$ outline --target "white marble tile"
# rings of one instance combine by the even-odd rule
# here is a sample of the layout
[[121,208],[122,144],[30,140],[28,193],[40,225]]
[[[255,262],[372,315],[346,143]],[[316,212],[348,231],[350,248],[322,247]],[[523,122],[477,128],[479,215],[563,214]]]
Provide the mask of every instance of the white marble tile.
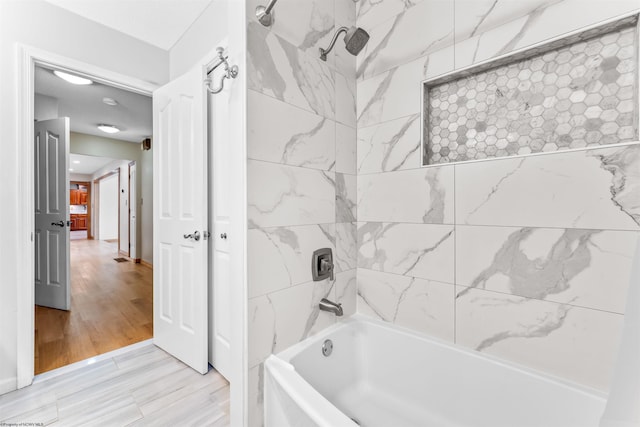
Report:
[[502,292],[530,298],[540,299],[614,312],[623,313],[629,284],[632,259],[639,234],[635,232],[573,229],[553,229],[475,226],[456,226],[456,281],[459,285]]
[[249,228],[331,223],[335,222],[335,174],[331,172],[282,165],[252,160],[248,160],[248,218]]
[[333,119],[335,115],[335,96],[334,71],[325,63],[318,58],[304,53],[294,46],[255,22],[250,22],[248,26],[248,87],[252,89],[328,118]]
[[407,11],[396,16],[374,27],[366,27],[371,38],[357,59],[357,78],[367,78],[389,70],[400,64],[406,63],[453,44],[454,12],[454,2],[447,0],[431,0],[421,2]]
[[421,125],[420,114],[415,114],[410,116],[359,129],[357,142],[358,174],[378,173],[406,169],[415,169],[421,167],[421,151],[420,147],[421,141]]
[[249,294],[250,298],[273,292],[288,287],[306,282],[313,281],[311,269],[313,252],[317,249],[324,248],[331,248],[336,254],[336,233],[334,224],[323,224],[299,226],[248,229],[248,272]]
[[357,208],[356,204],[357,196],[357,180],[355,175],[336,173],[335,175],[336,189],[336,217],[335,221],[339,223],[349,222],[355,222],[357,218]]
[[346,271],[357,267],[357,227],[356,223],[335,223],[336,235],[336,248],[335,257],[336,271]]
[[[334,0],[279,0],[273,11],[273,22],[269,30],[286,40],[302,51],[315,55],[319,48],[329,43],[334,32]],[[247,0],[247,8],[248,22],[253,23],[257,22],[255,15],[256,6],[261,5],[265,6],[268,2],[263,0]]]
[[352,127],[356,127],[356,83],[355,79],[346,77],[339,73],[335,73],[335,104],[335,113],[336,121],[345,125]]
[[336,123],[336,165],[335,170],[337,172],[356,175],[357,140],[355,128]]
[[452,166],[439,167],[363,175],[358,175],[358,221],[404,222],[421,223],[453,223],[454,217],[454,171]]
[[347,271],[341,272],[336,275],[336,280],[334,285],[335,289],[335,297],[334,302],[342,304],[343,312],[343,317],[337,320],[346,318],[356,312],[357,277],[356,270],[352,269]]
[[449,284],[426,280],[413,277],[379,272],[366,269],[358,269],[357,275],[358,289],[358,312],[372,316],[426,334],[450,341],[454,341],[454,305],[455,287]]
[[334,289],[329,280],[319,282],[309,282],[266,295],[250,299],[248,304],[249,358],[249,366],[254,366],[264,361],[269,354],[279,352],[299,342],[336,322],[336,316],[330,313],[319,311],[319,303],[322,298],[328,297]]
[[[459,68],[538,43],[551,38],[639,9],[638,1],[632,0],[615,0],[611,1],[589,0],[564,0],[552,3],[540,0],[540,6],[530,9],[536,2],[519,5],[509,5],[508,8],[513,8],[521,13],[512,13],[512,20],[501,19],[504,23],[482,33],[478,32],[474,36],[457,43],[455,65]],[[529,8],[530,12],[522,17],[523,8]],[[571,16],[571,20],[566,20],[567,16]]]
[[528,14],[535,10],[544,8],[551,4],[556,3],[562,0],[529,0],[507,1],[485,0],[455,0],[455,22],[456,42],[461,41],[483,33],[511,21]]
[[358,224],[358,267],[380,271],[449,283],[454,283],[454,227],[449,225],[387,223],[367,222]]
[[413,6],[424,0],[386,0],[382,1],[378,0],[359,0],[357,3],[356,16],[357,22],[359,26],[370,28],[374,27],[404,12]]
[[454,54],[453,49],[443,49],[362,81],[358,81],[357,88],[357,107],[358,127],[360,128],[380,123],[386,121],[421,113],[421,81],[451,71],[454,67]]
[[617,351],[623,323],[623,315],[488,291],[457,287],[458,293],[456,300],[456,343],[585,385],[607,392]]
[[290,165],[325,170],[333,169],[336,161],[335,136],[335,122],[263,94],[249,90],[248,95],[248,151],[248,158]]
[[455,166],[456,182],[456,222],[460,224],[603,229],[614,230],[640,230],[640,145],[626,146],[516,158],[465,164]]

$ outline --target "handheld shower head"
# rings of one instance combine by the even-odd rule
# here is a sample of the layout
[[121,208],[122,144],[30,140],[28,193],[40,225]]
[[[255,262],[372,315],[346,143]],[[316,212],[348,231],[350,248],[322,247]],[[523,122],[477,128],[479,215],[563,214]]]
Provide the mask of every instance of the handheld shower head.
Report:
[[365,46],[371,36],[363,29],[359,27],[352,27],[348,29],[347,27],[341,27],[336,32],[328,48],[326,49],[320,48],[320,58],[324,61],[326,61],[328,53],[333,49],[338,37],[342,32],[346,33],[344,39],[346,50],[354,56],[358,55]]

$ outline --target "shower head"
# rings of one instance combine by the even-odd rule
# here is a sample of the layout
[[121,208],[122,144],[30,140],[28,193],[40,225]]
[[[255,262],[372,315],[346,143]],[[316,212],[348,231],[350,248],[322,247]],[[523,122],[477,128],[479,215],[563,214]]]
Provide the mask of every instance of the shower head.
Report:
[[340,27],[336,33],[327,49],[320,48],[320,58],[324,61],[326,61],[328,53],[333,49],[338,37],[342,32],[346,33],[344,39],[346,50],[354,56],[358,55],[368,42],[370,36],[365,30],[359,27],[350,27],[352,28]]

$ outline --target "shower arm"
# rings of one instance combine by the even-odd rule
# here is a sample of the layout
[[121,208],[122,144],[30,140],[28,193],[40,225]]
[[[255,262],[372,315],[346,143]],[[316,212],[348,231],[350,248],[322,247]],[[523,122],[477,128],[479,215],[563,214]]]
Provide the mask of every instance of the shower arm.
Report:
[[270,0],[266,7],[261,5],[256,7],[255,15],[258,20],[263,26],[268,27],[272,26],[273,20],[273,16],[271,12],[275,5],[278,0]]
[[318,49],[320,50],[320,58],[324,61],[328,60],[327,59],[327,54],[332,50],[334,46],[337,41],[338,37],[342,32],[346,33],[348,32],[348,28],[346,27],[342,27],[338,29],[330,43],[330,44],[326,50],[322,48]]

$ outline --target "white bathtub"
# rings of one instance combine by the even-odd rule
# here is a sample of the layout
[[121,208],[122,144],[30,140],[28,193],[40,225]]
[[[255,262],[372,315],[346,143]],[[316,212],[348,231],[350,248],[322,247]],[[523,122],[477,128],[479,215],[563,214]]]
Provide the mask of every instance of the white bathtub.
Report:
[[[265,427],[307,426],[336,427],[356,427],[355,418],[362,427],[415,427],[443,426],[496,427],[596,427],[604,410],[607,396],[493,358],[362,316],[356,315],[320,334],[268,359],[265,364]],[[327,338],[333,342],[333,353],[326,358],[322,353],[322,345]]]

